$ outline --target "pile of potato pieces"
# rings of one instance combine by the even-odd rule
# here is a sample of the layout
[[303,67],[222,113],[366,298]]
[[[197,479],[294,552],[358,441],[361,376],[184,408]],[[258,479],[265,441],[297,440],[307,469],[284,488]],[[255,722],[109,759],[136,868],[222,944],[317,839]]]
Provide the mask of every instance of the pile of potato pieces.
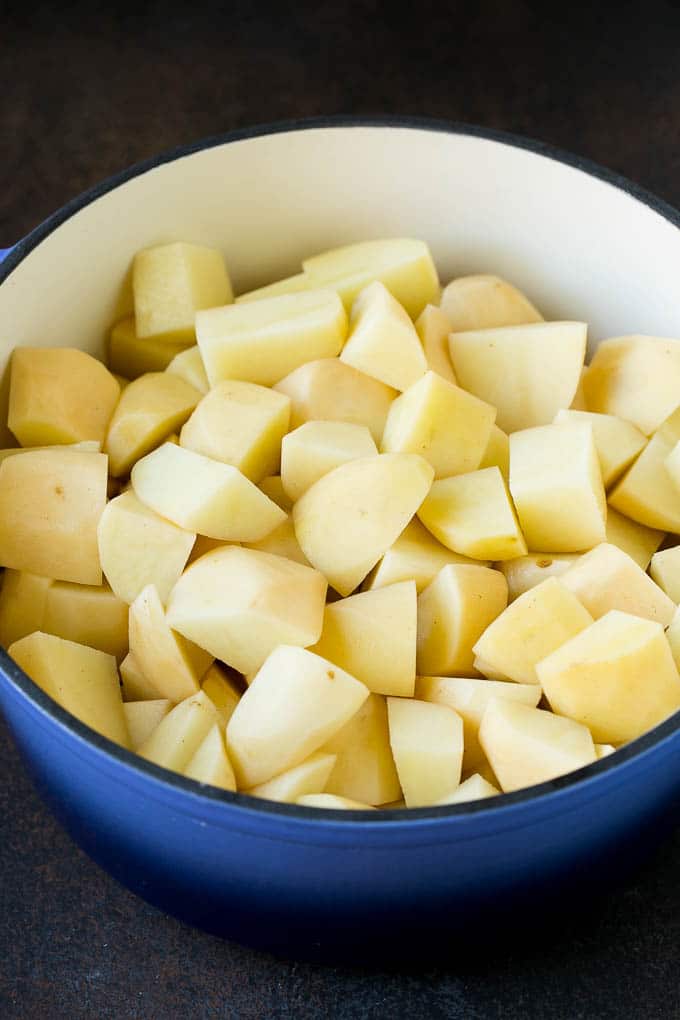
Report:
[[235,298],[221,252],[182,242],[139,251],[109,339],[108,367],[78,349],[17,348],[13,354],[8,425],[21,446],[0,451],[0,643],[41,688],[91,728],[152,762],[205,784],[305,806],[365,809],[453,804],[530,786],[585,766],[640,735],[680,708],[680,453],[680,342],[637,335],[606,340],[585,368],[587,326],[581,322],[547,322],[521,291],[495,275],[459,277],[442,290],[429,250],[422,241],[399,239],[350,245],[306,260],[299,274]]

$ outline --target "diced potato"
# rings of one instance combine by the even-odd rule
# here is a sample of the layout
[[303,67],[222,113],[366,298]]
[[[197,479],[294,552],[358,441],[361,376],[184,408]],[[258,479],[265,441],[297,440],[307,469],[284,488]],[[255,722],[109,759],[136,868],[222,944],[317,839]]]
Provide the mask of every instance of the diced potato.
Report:
[[489,782],[480,775],[475,773],[462,782],[458,788],[451,794],[436,802],[437,805],[450,805],[484,799],[498,795],[500,792],[493,784]]
[[127,474],[135,462],[156,447],[183,424],[201,399],[201,393],[177,376],[165,372],[149,373],[134,380],[123,392],[111,420],[106,438],[105,451],[109,456],[109,469],[112,475],[119,477]]
[[592,623],[593,618],[577,597],[553,576],[520,596],[493,621],[477,641],[473,649],[474,653],[510,679],[518,683],[539,683],[535,669],[536,664]]
[[133,654],[129,651],[119,666],[123,698],[125,702],[159,700],[159,692],[154,685],[144,676],[138,663]]
[[270,780],[244,791],[251,796],[287,803],[295,803],[299,797],[310,794],[318,794],[324,791],[336,760],[335,755],[317,751],[304,761]]
[[397,395],[397,391],[336,358],[329,358],[313,361],[303,365],[276,384],[275,389],[288,395],[292,402],[290,428],[295,428],[309,420],[331,420],[363,425],[369,428],[375,442],[380,443],[390,405]]
[[28,451],[20,456],[8,458],[0,466],[0,565],[57,579],[85,584],[102,584],[102,575],[97,544],[97,524],[106,503],[107,459],[105,455],[55,447],[45,451]]
[[473,647],[486,628],[507,606],[507,585],[502,573],[485,567],[456,564],[445,566],[418,598],[417,671],[423,675],[466,675],[473,671]]
[[340,355],[340,360],[398,390],[406,390],[427,371],[427,361],[416,330],[408,314],[382,283],[375,281],[359,293],[352,306],[349,335]]
[[632,558],[616,546],[603,543],[582,556],[560,577],[561,584],[573,593],[587,609],[594,619],[598,619],[613,609],[659,622],[664,626],[669,626],[676,608],[675,604],[664,592],[637,564]]
[[288,514],[292,509],[293,503],[285,492],[280,475],[272,475],[261,480],[258,487],[274,502],[283,510]]
[[675,487],[680,497],[680,442],[677,442],[665,460],[665,466]]
[[295,801],[299,806],[335,810],[376,810],[370,805],[339,796],[327,793],[320,794],[308,794],[300,797]]
[[657,552],[652,556],[649,571],[652,578],[656,583],[675,604],[680,603],[680,545]]
[[661,624],[613,609],[537,665],[537,674],[553,711],[587,725],[597,742],[618,743],[634,739],[653,727],[680,708],[680,678]]
[[356,713],[324,746],[323,750],[336,755],[336,761],[325,788],[326,792],[373,805],[387,804],[401,796],[401,788],[394,763],[390,744],[386,701],[382,695],[370,694]]
[[239,701],[242,693],[242,686],[238,681],[237,676],[232,670],[220,663],[214,662],[205,673],[201,680],[201,689],[206,693],[213,703],[218,713],[221,727],[225,728]]
[[433,371],[429,371],[392,402],[385,426],[381,447],[382,452],[418,453],[434,467],[436,478],[443,478],[476,470],[488,444],[495,417],[494,408],[449,382]]
[[610,505],[627,517],[650,528],[680,533],[680,501],[678,491],[667,468],[666,460],[680,438],[680,407],[667,418],[652,437],[635,462],[609,495]]
[[530,553],[525,556],[499,563],[498,567],[505,576],[508,586],[508,598],[510,602],[550,577],[560,577],[576,560],[578,554],[548,553]]
[[12,353],[9,401],[8,426],[23,447],[57,444],[71,444],[85,440],[104,441],[109,421],[120,396],[120,387],[108,369],[92,356],[80,350],[69,348],[44,348],[18,347]]
[[585,365],[582,370],[578,386],[575,394],[570,406],[570,409],[576,411],[588,411],[587,401],[586,401],[583,384],[585,375],[587,368]]
[[[432,581],[441,568],[451,563],[475,563],[479,566],[479,562],[453,552],[439,543],[416,517],[407,526],[394,543],[383,555],[378,564],[365,580],[363,587],[367,590],[371,590],[402,581],[414,579],[418,594]],[[487,560],[480,565],[490,566]]]
[[177,353],[167,365],[166,371],[178,376],[202,394],[207,394],[210,388],[200,350],[196,344],[178,353]]
[[14,642],[37,630],[42,630],[48,590],[53,583],[51,579],[23,571],[5,569],[0,592],[0,645],[6,649]]
[[314,484],[294,506],[293,517],[297,537],[303,551],[311,563],[324,574],[331,586],[344,596],[349,595],[361,582],[406,526],[426,496],[432,481],[433,469],[423,458],[412,454],[383,454],[351,461],[334,469]]
[[56,580],[47,591],[41,630],[76,643],[87,645],[113,655],[118,661],[122,660],[128,651],[128,605],[118,598],[108,586],[91,586]]
[[508,700],[492,699],[486,709],[479,731],[480,742],[504,793],[547,781],[594,762],[596,757],[592,736],[586,726],[543,710]]
[[677,407],[680,388],[680,345],[677,340],[639,335],[611,338],[600,343],[585,375],[583,385],[589,410],[615,415],[633,424],[646,435],[651,435]]
[[450,332],[456,332],[509,326],[543,321],[542,316],[524,294],[508,282],[494,275],[478,274],[456,278],[443,289],[440,306],[450,323]]
[[680,670],[680,609],[677,609],[672,622],[666,631],[666,636],[677,669]]
[[495,466],[499,468],[507,485],[509,478],[509,437],[497,426],[493,424],[487,445],[478,466],[482,469]]
[[417,596],[415,582],[411,580],[360,593],[327,605],[325,609],[322,634],[313,651],[339,666],[365,684],[372,692],[407,697],[413,696],[415,680],[417,621]]
[[249,674],[258,669],[278,644],[309,646],[318,641],[322,629],[326,587],[325,578],[315,570],[264,552],[233,546],[226,546],[204,556],[190,567],[175,585],[168,602],[167,619],[172,627],[242,673]]
[[134,317],[129,317],[115,324],[110,331],[108,343],[108,364],[111,371],[121,375],[128,380],[133,380],[147,373],[163,371],[182,353],[195,347],[195,338],[181,343],[172,343],[165,339],[140,339],[137,334]]
[[181,527],[221,541],[257,541],[271,532],[286,519],[285,513],[236,468],[170,443],[165,444],[137,462],[132,470],[131,479],[135,494],[143,503]]
[[50,451],[56,448],[60,450],[64,449],[69,450],[92,453],[101,453],[101,443],[89,440],[71,444],[55,444],[43,446],[29,447],[16,447],[0,449],[0,464],[6,459],[15,456],[37,451]]
[[127,490],[108,502],[101,515],[97,530],[99,554],[103,571],[113,591],[124,602],[131,604],[147,584],[154,584],[162,602],[166,602],[171,588],[180,576],[194,545],[195,533],[184,530],[141,503],[132,490]]
[[427,245],[422,240],[395,238],[394,239],[365,241],[324,252],[303,261],[303,272],[313,286],[331,287],[338,292],[346,307],[350,308],[359,292],[374,281],[380,281],[404,307],[411,318],[416,319],[427,304],[438,300],[439,282],[437,272]]
[[447,706],[411,699],[389,697],[387,701],[390,741],[397,771],[407,807],[417,807],[431,804],[454,792],[460,784],[463,753],[463,724],[459,715]]
[[184,243],[173,243],[153,247],[137,252],[133,261],[132,280],[137,335],[141,338],[161,337],[174,341],[193,341],[195,313],[199,310],[227,304],[233,301],[232,288],[221,252],[208,247]]
[[554,424],[568,424],[572,422],[580,422],[590,424],[593,430],[593,437],[600,464],[603,482],[606,488],[614,483],[635,459],[647,443],[646,437],[633,424],[613,415],[587,412],[570,409],[561,409],[554,418]]
[[177,772],[183,773],[205,739],[218,722],[217,712],[211,701],[204,692],[200,691],[184,699],[169,712],[160,722],[145,741],[138,747],[137,752],[140,756],[155,764]]
[[236,780],[227,754],[223,732],[218,725],[214,725],[202,741],[184,770],[185,776],[201,783],[232,791],[236,791]]
[[596,743],[594,746],[597,760],[599,760],[613,753],[617,749],[611,744],[600,744]]
[[570,405],[578,385],[586,348],[587,324],[578,322],[552,322],[452,333],[449,340],[452,364],[460,385],[498,409],[496,424],[508,433],[550,423],[559,409]]
[[224,379],[236,379],[267,385],[276,383],[300,366],[315,359],[336,357],[340,353],[347,334],[347,316],[338,295],[329,290],[310,290],[242,304],[211,308],[196,315],[196,332],[208,379],[212,387]]
[[147,585],[129,608],[129,648],[143,675],[162,697],[178,702],[199,691],[199,681],[211,664],[214,657],[171,629],[154,585]]
[[294,503],[317,481],[336,467],[352,460],[377,455],[378,451],[369,430],[366,426],[344,422],[322,421],[308,421],[285,436],[281,445],[281,478],[283,489],[290,500]]
[[136,751],[143,744],[172,708],[172,702],[166,699],[150,700],[127,702],[122,705],[129,736],[131,750]]
[[202,535],[197,535],[189,557],[187,561],[187,566],[190,565],[202,556],[216,549],[222,548],[226,545],[235,545],[239,546],[242,543],[228,543]]
[[289,559],[306,566],[312,566],[299,545],[292,519],[289,517],[280,525],[264,538],[257,542],[246,543],[247,547]]
[[510,436],[510,489],[527,545],[534,552],[573,552],[586,550],[605,540],[606,505],[605,494],[591,426],[580,424],[549,425],[525,430]]
[[63,708],[97,732],[124,747],[130,747],[115,658],[101,651],[39,631],[37,631],[13,643],[8,650],[9,654],[34,682]]
[[241,699],[227,726],[227,746],[240,789],[247,789],[264,782],[300,763],[321,747],[359,710],[369,693],[364,685],[331,663],[304,649],[282,644],[272,651]]
[[237,296],[235,300],[237,304],[257,300],[280,296],[286,294],[291,294],[310,289],[311,285],[310,281],[304,273],[300,273],[293,276],[285,278]]
[[626,517],[609,505],[607,510],[606,531],[606,542],[617,546],[634,559],[643,570],[647,569],[653,554],[660,546],[665,536],[664,532],[649,528]]
[[477,559],[506,560],[527,554],[527,547],[506,484],[498,467],[492,467],[436,481],[417,513],[421,521],[441,543],[456,552]]
[[415,327],[421,342],[429,369],[437,373],[449,382],[456,384],[457,381],[452,367],[449,353],[448,336],[451,331],[451,325],[447,317],[442,310],[434,305],[428,304],[415,322]]

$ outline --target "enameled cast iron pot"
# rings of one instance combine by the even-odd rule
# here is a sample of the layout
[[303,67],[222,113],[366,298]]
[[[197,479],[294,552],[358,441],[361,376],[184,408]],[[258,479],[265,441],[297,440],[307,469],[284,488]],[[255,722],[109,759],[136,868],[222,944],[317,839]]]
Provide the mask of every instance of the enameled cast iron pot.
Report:
[[[533,142],[474,128],[429,122],[332,120],[285,124],[231,133],[134,167],[69,203],[9,251],[0,270],[0,373],[14,345],[70,345],[99,354],[124,273],[136,248],[178,238],[223,248],[237,292],[297,271],[301,256],[362,238],[410,235],[428,240],[444,281],[457,274],[490,270],[513,280],[550,317],[588,320],[592,339],[634,332],[680,337],[680,215],[662,202],[598,167]],[[89,730],[56,705],[0,650],[0,703],[21,753],[41,792],[77,843],[116,878],[152,903],[196,925],[238,940],[292,955],[365,958],[380,951],[412,954],[449,934],[468,938],[509,918],[515,927],[554,908],[555,896],[585,903],[593,889],[627,866],[673,822],[680,795],[680,713],[611,757],[552,782],[497,799],[452,807],[374,813],[321,811],[273,804],[204,787],[141,760]]]

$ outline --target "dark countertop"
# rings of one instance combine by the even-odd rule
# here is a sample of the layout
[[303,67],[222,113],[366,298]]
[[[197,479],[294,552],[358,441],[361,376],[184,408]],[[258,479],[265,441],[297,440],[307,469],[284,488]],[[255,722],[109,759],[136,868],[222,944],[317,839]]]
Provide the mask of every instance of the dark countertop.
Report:
[[[401,113],[470,121],[531,135],[598,160],[680,206],[680,10],[669,3],[619,4],[616,16],[567,5],[547,23],[537,2],[454,5],[420,3],[406,13],[376,2],[320,3],[313,5],[216,4],[201,14],[174,12],[171,5],[146,4],[144,14],[113,17],[95,2],[51,14],[48,6],[0,7],[0,245],[12,243],[71,196],[124,166],[179,144],[250,123],[326,113]],[[383,1018],[561,1018],[680,1017],[680,831],[627,886],[536,947],[521,941],[428,970],[366,971],[287,963],[190,930],[127,893],[76,849],[37,799],[0,723],[0,1015],[3,1019],[154,1018]]]

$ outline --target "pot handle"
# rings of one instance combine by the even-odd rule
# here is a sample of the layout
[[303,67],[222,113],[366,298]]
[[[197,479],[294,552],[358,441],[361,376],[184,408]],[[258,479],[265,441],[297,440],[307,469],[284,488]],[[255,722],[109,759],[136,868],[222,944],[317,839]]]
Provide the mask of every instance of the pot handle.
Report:
[[12,246],[8,248],[0,248],[0,263],[9,255],[12,250]]

